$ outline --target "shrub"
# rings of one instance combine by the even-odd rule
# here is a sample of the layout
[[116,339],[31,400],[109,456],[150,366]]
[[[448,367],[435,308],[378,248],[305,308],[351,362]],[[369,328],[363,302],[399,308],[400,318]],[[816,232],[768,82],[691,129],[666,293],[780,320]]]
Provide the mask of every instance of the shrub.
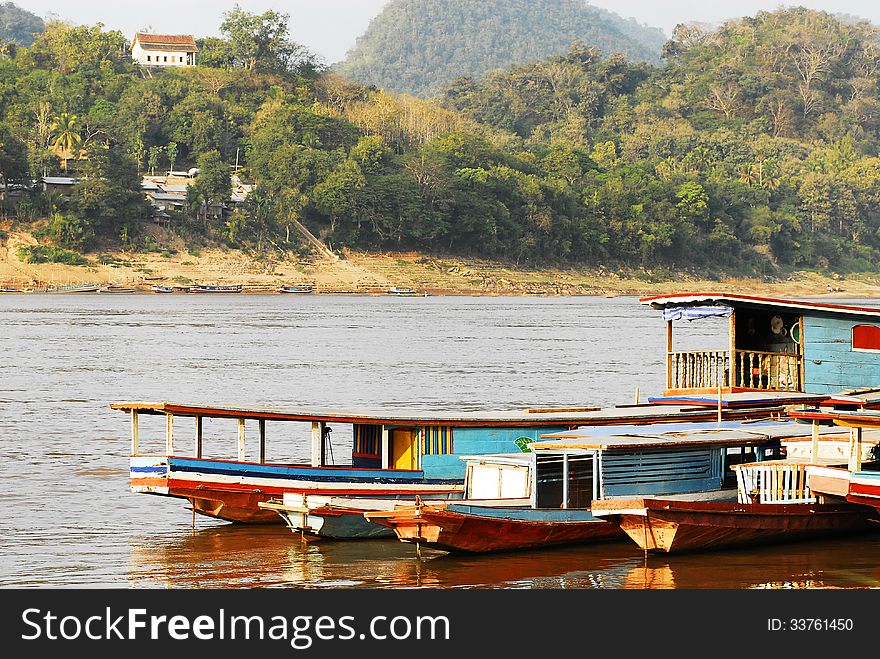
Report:
[[17,250],[18,257],[23,261],[29,263],[58,263],[77,266],[84,265],[88,265],[89,261],[83,256],[77,252],[54,246],[35,246],[31,247],[22,247]]

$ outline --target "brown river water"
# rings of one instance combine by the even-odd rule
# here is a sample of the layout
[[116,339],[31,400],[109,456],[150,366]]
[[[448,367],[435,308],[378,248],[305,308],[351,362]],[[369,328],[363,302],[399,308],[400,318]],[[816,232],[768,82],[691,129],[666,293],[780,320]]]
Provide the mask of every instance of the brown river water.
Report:
[[[665,330],[659,315],[630,298],[426,298],[81,294],[0,296],[0,479],[4,513],[0,519],[0,587],[203,587],[680,588],[859,588],[880,586],[880,534],[755,549],[646,559],[636,547],[625,542],[505,555],[457,556],[427,552],[417,561],[412,547],[393,541],[303,543],[283,526],[245,527],[198,517],[193,528],[186,501],[130,493],[128,486],[129,419],[107,406],[117,400],[165,400],[266,405],[378,406],[481,410],[535,406],[582,406],[632,402],[637,386],[643,398],[661,392]],[[235,443],[235,428],[206,423],[206,456],[232,457]],[[721,348],[720,327],[711,320],[688,326],[683,348]],[[308,459],[308,437],[274,444],[269,433],[269,460]],[[161,442],[161,421],[141,420],[142,449]],[[333,436],[337,452],[345,455],[348,438]]]

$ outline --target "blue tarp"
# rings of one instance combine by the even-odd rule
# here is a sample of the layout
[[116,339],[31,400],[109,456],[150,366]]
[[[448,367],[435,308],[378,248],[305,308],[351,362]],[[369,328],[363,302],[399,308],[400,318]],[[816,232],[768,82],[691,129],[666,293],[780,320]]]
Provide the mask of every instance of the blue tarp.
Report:
[[685,319],[691,321],[704,318],[713,317],[730,317],[733,311],[732,307],[721,305],[710,306],[688,306],[667,308],[662,311],[662,316],[665,321]]

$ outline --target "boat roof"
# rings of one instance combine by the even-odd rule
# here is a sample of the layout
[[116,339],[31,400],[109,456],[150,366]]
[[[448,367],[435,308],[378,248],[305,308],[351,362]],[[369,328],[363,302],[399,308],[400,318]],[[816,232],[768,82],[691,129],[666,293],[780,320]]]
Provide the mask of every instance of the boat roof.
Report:
[[[604,408],[542,408],[496,411],[465,411],[427,410],[414,408],[396,409],[344,409],[297,407],[245,407],[238,405],[211,405],[195,403],[146,402],[119,402],[109,405],[113,409],[128,412],[134,411],[140,414],[167,415],[190,417],[235,418],[257,420],[294,421],[307,421],[396,425],[436,425],[524,427],[547,426],[583,426],[627,423],[638,424],[654,424],[671,418],[704,419],[713,412],[703,407],[643,404]],[[783,407],[755,406],[767,415],[783,413]]]
[[521,453],[497,454],[473,455],[459,456],[460,460],[468,462],[485,464],[500,465],[523,466],[530,466],[532,461],[532,453]]
[[[641,427],[581,428],[576,430],[542,435],[542,439],[548,439],[553,441],[541,441],[530,444],[532,450],[562,451],[579,449],[590,450],[626,450],[648,448],[686,447],[765,444],[770,441],[812,435],[812,425],[798,423],[794,421],[768,421],[746,422],[728,421],[719,423],[700,423],[666,424]],[[819,428],[820,435],[843,435],[845,431],[832,427]]]
[[839,315],[851,315],[875,317],[880,316],[880,307],[869,307],[845,305],[812,301],[740,295],[725,293],[686,293],[680,294],[647,297],[639,299],[642,304],[649,305],[655,309],[664,309],[672,307],[707,305],[725,305],[733,307],[745,307],[773,309],[796,311],[808,311],[834,314]]
[[855,427],[860,428],[880,428],[880,410],[876,410],[864,409],[856,411],[828,410],[814,410],[809,410],[793,411],[790,413],[793,418],[805,421],[832,421],[839,426]]
[[[781,405],[792,405],[823,402],[830,397],[824,394],[812,394],[795,392],[773,391],[763,391],[761,392],[747,392],[727,393],[721,394],[721,407],[743,407],[776,404]],[[656,397],[648,397],[649,404],[667,404],[680,405],[718,407],[719,396],[712,394],[677,395]]]

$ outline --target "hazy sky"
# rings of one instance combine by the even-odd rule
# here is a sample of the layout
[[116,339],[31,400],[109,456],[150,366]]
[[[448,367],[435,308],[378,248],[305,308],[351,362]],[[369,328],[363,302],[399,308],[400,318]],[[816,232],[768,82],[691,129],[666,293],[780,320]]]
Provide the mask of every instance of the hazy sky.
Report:
[[[217,33],[222,13],[236,5],[236,0],[150,0],[146,3],[125,1],[79,0],[63,4],[55,0],[13,0],[20,6],[44,17],[51,12],[74,22],[92,24],[100,21],[110,28],[121,30],[128,35],[141,28],[150,27],[156,32],[193,34],[198,37]],[[388,0],[238,0],[238,4],[248,11],[261,12],[270,8],[290,14],[292,36],[323,57],[328,64],[341,60],[366,28],[371,18],[380,12]],[[710,0],[591,0],[590,4],[611,10],[627,18],[634,17],[640,22],[663,28],[668,35],[677,23],[689,21],[715,22],[734,16],[751,15],[761,10],[771,10],[783,4],[793,4],[860,16],[880,25],[880,3],[868,0],[827,0],[792,2],[781,2],[769,0],[747,0],[714,2]]]

